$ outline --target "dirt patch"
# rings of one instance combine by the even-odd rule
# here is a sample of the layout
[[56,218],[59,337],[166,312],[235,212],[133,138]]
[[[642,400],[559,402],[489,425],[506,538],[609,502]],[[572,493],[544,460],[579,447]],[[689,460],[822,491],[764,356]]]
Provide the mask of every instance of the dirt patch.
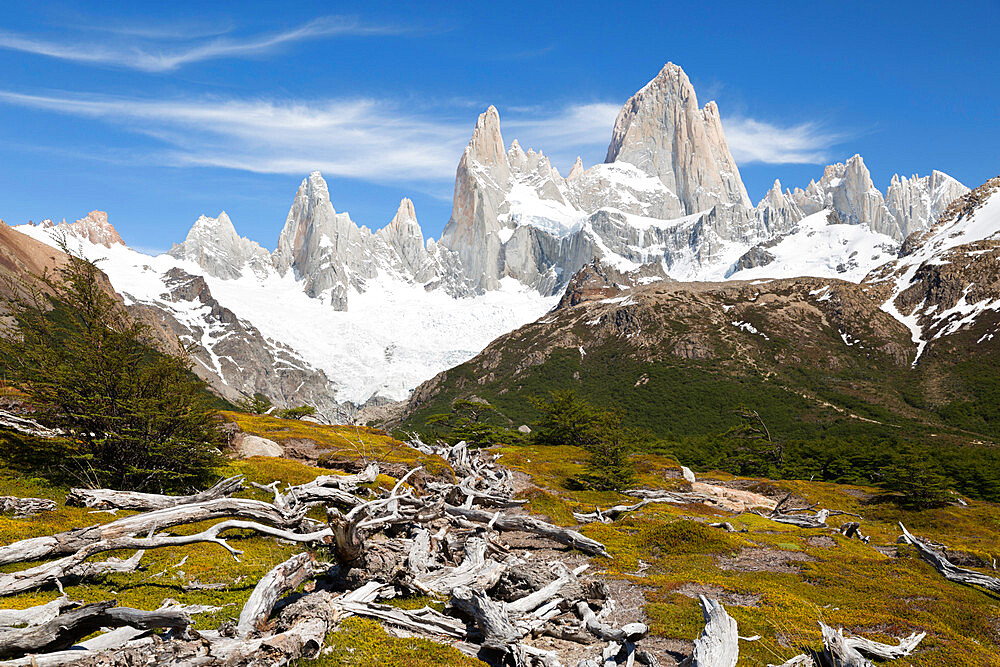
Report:
[[701,595],[717,600],[726,605],[734,605],[748,607],[757,607],[763,596],[755,594],[742,594],[727,591],[720,586],[712,584],[705,585],[687,582],[674,590],[678,593],[696,599]]
[[837,543],[832,537],[824,535],[817,535],[806,538],[806,544],[812,547],[829,548],[836,547]]
[[735,557],[719,556],[716,560],[718,567],[725,570],[743,572],[756,572],[799,573],[799,568],[794,562],[815,561],[816,559],[802,552],[789,551],[767,548],[744,548]]
[[282,439],[280,443],[285,453],[285,457],[297,460],[314,466],[318,463],[320,456],[330,454],[331,448],[327,445],[322,445],[313,440],[304,438],[290,438],[286,439]]

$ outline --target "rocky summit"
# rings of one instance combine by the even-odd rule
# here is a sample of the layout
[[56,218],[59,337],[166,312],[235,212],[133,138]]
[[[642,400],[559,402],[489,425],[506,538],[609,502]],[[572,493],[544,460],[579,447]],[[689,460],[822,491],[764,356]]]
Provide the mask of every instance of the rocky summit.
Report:
[[[600,271],[622,284],[741,280],[810,276],[856,283],[908,247],[907,239],[930,229],[968,188],[942,172],[893,178],[886,192],[878,191],[860,155],[830,166],[804,188],[784,189],[778,181],[755,206],[750,200],[728,145],[716,103],[700,104],[690,80],[679,66],[669,63],[622,106],[611,132],[606,161],[587,167],[579,158],[564,177],[541,150],[505,142],[499,110],[491,105],[476,120],[469,143],[458,160],[451,215],[439,240],[424,238],[412,200],[404,198],[393,215],[370,226],[357,224],[347,211],[337,211],[329,185],[318,171],[306,176],[296,191],[273,252],[239,234],[227,213],[198,217],[184,241],[155,259],[128,249],[100,211],[72,224],[44,223],[82,240],[87,254],[108,259],[103,268],[131,307],[161,312],[162,325],[195,347],[200,371],[223,393],[261,391],[283,406],[308,399],[327,417],[348,418],[362,405],[404,400],[419,383],[480,353],[493,339],[541,317],[558,302],[580,270]],[[880,310],[913,332],[913,312],[908,302]],[[709,348],[699,342],[673,343],[696,356]],[[40,226],[23,226],[22,231],[52,244]]]

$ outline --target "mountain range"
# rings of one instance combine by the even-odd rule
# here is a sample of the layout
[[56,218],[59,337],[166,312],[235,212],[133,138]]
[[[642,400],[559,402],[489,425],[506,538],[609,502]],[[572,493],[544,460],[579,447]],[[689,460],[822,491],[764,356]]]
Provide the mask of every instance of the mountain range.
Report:
[[715,102],[700,106],[692,84],[681,68],[670,63],[624,104],[613,127],[605,162],[585,168],[579,158],[564,178],[543,153],[503,139],[499,112],[492,106],[479,116],[457,168],[452,213],[439,240],[424,238],[412,201],[403,198],[389,223],[374,231],[335,209],[329,188],[319,171],[308,175],[299,186],[273,251],[239,235],[227,213],[199,217],[183,241],[155,258],[128,248],[103,214],[95,211],[75,223],[17,225],[16,230],[51,245],[54,233],[65,233],[86,256],[96,259],[131,309],[168,330],[193,349],[197,372],[227,399],[260,391],[282,406],[309,403],[326,419],[340,421],[354,418],[361,407],[411,399],[411,391],[424,380],[476,357],[496,338],[546,316],[560,318],[566,290],[594,273],[618,277],[607,286],[676,292],[692,281],[714,281],[724,293],[741,294],[757,279],[811,276],[829,286],[823,295],[845,291],[889,295],[874,309],[902,327],[917,350],[954,324],[949,313],[965,312],[978,287],[965,294],[966,301],[925,301],[917,315],[909,280],[932,280],[927,248],[951,242],[925,235],[970,189],[939,170],[925,176],[893,177],[885,194],[876,188],[860,155],[830,166],[805,188],[785,189],[777,182],[756,206],[750,201],[731,153]]

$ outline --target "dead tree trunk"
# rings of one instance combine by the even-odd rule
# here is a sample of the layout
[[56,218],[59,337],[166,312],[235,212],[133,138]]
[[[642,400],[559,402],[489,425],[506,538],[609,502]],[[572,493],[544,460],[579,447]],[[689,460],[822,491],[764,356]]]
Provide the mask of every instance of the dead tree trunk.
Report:
[[29,517],[42,512],[53,511],[58,507],[53,500],[34,498],[21,498],[13,496],[0,496],[0,514],[13,514],[13,518],[17,519]]
[[18,657],[30,653],[39,653],[67,649],[80,639],[104,627],[119,627],[128,625],[142,629],[159,628],[186,629],[190,624],[190,619],[186,613],[173,611],[157,611],[151,612],[125,608],[116,608],[114,600],[87,605],[67,612],[43,624],[21,629],[10,629],[0,634],[0,658]]
[[65,578],[80,578],[115,568],[115,561],[110,560],[106,563],[87,563],[87,559],[99,553],[123,549],[140,550],[133,558],[123,563],[136,567],[143,551],[148,549],[208,542],[218,544],[235,556],[242,552],[228,544],[219,534],[231,530],[253,530],[263,535],[303,543],[320,541],[332,535],[328,529],[306,534],[295,533],[252,522],[242,521],[225,521],[214,525],[199,533],[191,535],[151,535],[146,538],[123,537],[92,543],[74,554],[27,569],[9,573],[0,573],[0,595],[12,595],[55,583]]
[[583,535],[576,531],[559,527],[539,520],[529,516],[510,516],[499,513],[490,513],[485,511],[445,504],[444,510],[447,514],[478,523],[489,525],[499,531],[517,531],[533,533],[579,550],[590,555],[609,557],[604,545]]
[[236,627],[238,635],[244,637],[259,629],[266,622],[279,598],[300,585],[312,575],[311,560],[309,553],[302,553],[294,556],[273,568],[258,582],[242,610]]
[[735,667],[739,654],[739,640],[737,623],[718,602],[701,595],[699,598],[705,623],[705,627],[701,636],[695,643],[693,654],[683,665],[691,667]]
[[944,555],[929,547],[913,535],[900,523],[905,542],[914,546],[922,558],[933,566],[947,579],[964,585],[981,587],[995,593],[1000,593],[1000,579],[983,574],[978,572],[953,565]]
[[80,528],[49,536],[30,538],[0,547],[0,565],[51,558],[76,553],[96,543],[134,535],[147,534],[152,530],[161,530],[183,524],[223,518],[230,519],[245,519],[276,527],[293,528],[301,524],[306,508],[298,508],[293,511],[283,512],[271,504],[255,500],[232,498],[222,498],[213,500],[156,510],[123,518],[109,523]]
[[175,496],[103,489],[91,489],[75,488],[71,490],[66,499],[66,504],[99,509],[114,509],[138,511],[158,510],[181,505],[193,504],[230,496],[242,488],[243,476],[237,475],[220,481],[210,488],[195,494],[186,496]]

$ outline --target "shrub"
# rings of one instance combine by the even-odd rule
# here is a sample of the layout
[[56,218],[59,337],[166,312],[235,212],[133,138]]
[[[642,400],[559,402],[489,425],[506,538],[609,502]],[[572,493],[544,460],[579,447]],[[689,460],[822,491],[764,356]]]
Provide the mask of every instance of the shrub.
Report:
[[586,450],[589,455],[586,465],[586,472],[574,480],[577,486],[597,490],[621,491],[627,488],[635,478],[635,470],[629,454],[639,446],[641,434],[637,431],[624,427],[620,413],[596,408],[578,399],[572,391],[553,391],[548,400],[533,399],[533,403],[542,413],[541,419],[534,425],[532,433],[533,443],[537,445],[562,445],[577,446]]
[[13,324],[0,339],[0,360],[8,381],[23,390],[37,410],[38,420],[65,432],[69,452],[46,464],[62,469],[84,484],[159,491],[186,489],[207,483],[220,457],[216,446],[222,441],[204,383],[193,375],[187,358],[155,351],[145,326],[132,321],[93,262],[67,252],[69,258],[53,273],[42,274],[13,294],[5,303]]
[[316,409],[312,406],[306,405],[296,407],[282,410],[278,413],[279,418],[300,420],[304,417],[313,415],[316,413]]

